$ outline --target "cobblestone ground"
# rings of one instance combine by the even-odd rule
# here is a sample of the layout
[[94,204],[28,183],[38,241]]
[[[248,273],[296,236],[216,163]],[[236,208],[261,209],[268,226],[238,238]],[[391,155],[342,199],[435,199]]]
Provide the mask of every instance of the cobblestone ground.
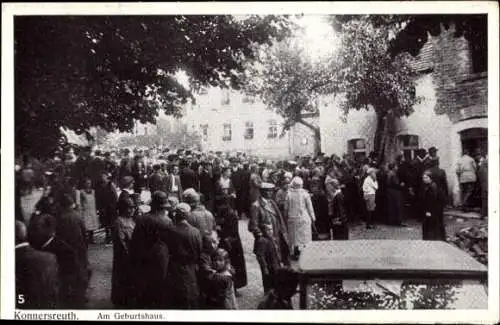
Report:
[[[93,273],[88,294],[89,300],[88,309],[109,309],[113,307],[110,301],[112,262],[112,247],[108,245],[96,245],[89,247],[89,257]],[[241,220],[239,226],[241,239],[244,247],[248,278],[248,284],[246,287],[239,289],[240,297],[238,297],[239,309],[255,309],[263,294],[260,270],[255,257],[252,251],[253,247],[253,236],[247,231],[248,220]],[[350,230],[350,239],[421,239],[421,227],[419,223],[410,220],[407,223],[409,227],[401,228],[382,225],[378,225],[376,229],[365,229],[364,224],[353,225]],[[447,217],[446,222],[447,234],[451,235],[462,228],[476,224],[480,220],[472,219],[464,219]]]

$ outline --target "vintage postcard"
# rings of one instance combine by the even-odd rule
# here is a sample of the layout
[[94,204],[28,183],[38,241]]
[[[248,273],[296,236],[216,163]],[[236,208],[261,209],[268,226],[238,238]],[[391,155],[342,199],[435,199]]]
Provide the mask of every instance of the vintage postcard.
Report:
[[497,323],[499,319],[499,202],[498,3],[493,1],[407,2],[329,2],[70,3],[2,4],[2,124],[1,317],[6,320],[109,320],[278,322],[421,323]]

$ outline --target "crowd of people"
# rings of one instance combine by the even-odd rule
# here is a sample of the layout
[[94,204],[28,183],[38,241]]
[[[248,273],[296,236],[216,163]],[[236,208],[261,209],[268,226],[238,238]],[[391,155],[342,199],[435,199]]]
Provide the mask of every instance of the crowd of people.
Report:
[[[24,298],[19,308],[84,308],[87,301],[86,292],[92,272],[88,260],[88,245],[94,242],[96,233],[102,229],[107,243],[113,245],[113,263],[111,300],[116,308],[237,309],[238,289],[247,286],[246,264],[238,226],[240,218],[248,218],[248,229],[255,237],[253,251],[261,269],[264,297],[258,308],[291,308],[290,298],[296,291],[297,277],[291,266],[306,245],[313,240],[348,240],[350,225],[364,221],[369,230],[379,222],[404,227],[408,217],[422,221],[423,240],[446,240],[443,213],[449,199],[446,173],[440,167],[436,148],[418,150],[414,160],[406,161],[401,155],[388,164],[380,164],[373,153],[361,160],[338,156],[297,157],[292,161],[266,161],[242,154],[204,153],[188,150],[126,150],[102,152],[83,148],[76,159],[68,155],[42,163],[26,158],[16,166],[16,289]],[[31,195],[38,188],[44,189],[41,196],[30,208],[21,202],[23,198]],[[465,157],[456,175],[467,172]],[[150,199],[144,200],[143,191],[151,193]],[[488,168],[484,159],[479,168]]]

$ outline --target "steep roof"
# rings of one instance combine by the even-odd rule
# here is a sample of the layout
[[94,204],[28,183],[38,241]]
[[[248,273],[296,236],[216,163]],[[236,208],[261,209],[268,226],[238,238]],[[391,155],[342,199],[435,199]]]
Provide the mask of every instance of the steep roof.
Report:
[[412,62],[411,65],[416,71],[421,72],[425,72],[433,69],[434,65],[433,58],[434,46],[433,42],[429,40],[422,48],[419,53]]

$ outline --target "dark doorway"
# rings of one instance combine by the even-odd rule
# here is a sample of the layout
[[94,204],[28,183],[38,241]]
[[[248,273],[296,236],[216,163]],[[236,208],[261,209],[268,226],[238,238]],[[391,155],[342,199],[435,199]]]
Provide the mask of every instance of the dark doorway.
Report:
[[[470,128],[460,132],[462,147],[463,150],[467,149],[470,156],[474,158],[478,167],[482,159],[487,155],[488,151],[488,128]],[[469,202],[470,207],[475,210],[480,209],[481,205],[481,189],[479,179],[477,180],[475,188],[474,193]]]

